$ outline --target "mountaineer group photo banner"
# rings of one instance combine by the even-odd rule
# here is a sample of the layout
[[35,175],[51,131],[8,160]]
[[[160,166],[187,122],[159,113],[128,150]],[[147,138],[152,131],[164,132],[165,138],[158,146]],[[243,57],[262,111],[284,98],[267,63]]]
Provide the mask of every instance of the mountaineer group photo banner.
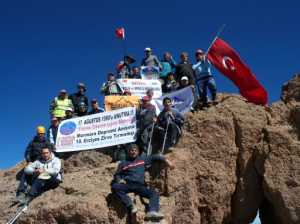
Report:
[[67,152],[101,148],[122,144],[124,144],[136,141],[136,110],[133,106],[112,111],[85,116],[62,121],[58,129],[56,144],[56,152]]
[[117,82],[120,87],[123,91],[128,90],[130,91],[131,95],[136,96],[142,97],[146,95],[146,91],[149,89],[153,89],[154,94],[153,97],[154,98],[158,98],[162,96],[162,92],[161,83],[159,80],[152,80],[134,79],[118,79]]

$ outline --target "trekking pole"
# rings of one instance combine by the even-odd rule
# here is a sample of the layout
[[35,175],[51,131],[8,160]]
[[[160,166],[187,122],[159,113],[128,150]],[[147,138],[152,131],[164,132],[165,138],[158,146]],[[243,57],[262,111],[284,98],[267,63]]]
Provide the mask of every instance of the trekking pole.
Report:
[[166,130],[164,137],[163,143],[162,150],[161,154],[164,154],[166,140],[169,126],[170,121],[170,117],[168,117],[167,125]]
[[152,144],[151,146],[152,142],[153,132],[154,130],[155,122],[153,122],[151,130],[151,136],[148,144],[147,151],[147,156],[151,155],[152,153]]
[[17,211],[16,215],[10,220],[6,223],[8,224],[12,224],[20,217],[22,213],[26,211],[28,207],[29,206],[25,205],[18,211]]

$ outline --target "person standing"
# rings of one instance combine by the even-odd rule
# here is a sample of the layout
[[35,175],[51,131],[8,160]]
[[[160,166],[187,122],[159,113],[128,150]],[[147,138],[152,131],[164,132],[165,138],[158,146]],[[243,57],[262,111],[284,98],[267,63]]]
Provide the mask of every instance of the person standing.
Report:
[[142,61],[141,65],[143,66],[158,67],[161,71],[162,67],[162,66],[157,56],[152,54],[152,49],[150,47],[146,47],[144,50],[145,54],[145,56]]
[[180,56],[181,61],[180,62],[176,67],[176,76],[177,82],[180,82],[181,78],[185,76],[187,76],[189,80],[191,85],[195,85],[194,76],[194,72],[192,64],[189,61],[188,57],[188,53],[184,52],[182,52]]
[[51,124],[49,128],[48,127],[47,136],[47,140],[54,145],[55,145],[56,141],[57,133],[58,132],[59,122],[57,118],[55,117],[54,116],[51,120]]
[[211,66],[205,54],[205,52],[200,49],[198,49],[195,53],[196,61],[197,63],[193,65],[193,68],[195,72],[196,86],[197,86],[198,94],[203,105],[203,106],[207,106],[208,101],[207,90],[207,88],[210,92],[212,99],[213,102],[217,101],[216,100],[217,90],[215,81],[211,72]]
[[91,104],[92,109],[88,112],[89,115],[94,114],[100,113],[104,112],[104,109],[100,108],[98,103],[96,99],[92,99]]
[[70,95],[69,98],[69,100],[70,98],[74,107],[74,112],[77,113],[79,112],[79,105],[82,101],[84,103],[87,108],[88,106],[88,99],[85,94],[86,90],[87,90],[85,84],[83,83],[78,83],[77,87],[78,89],[78,91],[77,92]]
[[63,89],[58,93],[60,94],[56,97],[54,99],[51,103],[50,108],[50,113],[51,117],[55,117],[59,120],[62,120],[65,116],[66,115],[65,113],[68,108],[74,108],[72,102],[68,97],[67,92],[65,89]]

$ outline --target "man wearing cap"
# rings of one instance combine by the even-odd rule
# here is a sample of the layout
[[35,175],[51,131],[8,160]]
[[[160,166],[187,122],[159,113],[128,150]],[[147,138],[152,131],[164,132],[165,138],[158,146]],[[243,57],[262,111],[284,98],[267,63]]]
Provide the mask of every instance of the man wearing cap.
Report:
[[165,149],[168,149],[177,143],[179,136],[180,138],[181,132],[181,126],[182,128],[184,122],[184,118],[182,114],[174,108],[172,108],[172,101],[169,97],[165,97],[163,100],[163,104],[164,108],[160,113],[157,120],[158,120],[158,126],[164,129],[164,131],[168,131],[167,137],[168,136],[170,136],[170,139],[167,138],[166,142]]
[[159,211],[159,196],[157,192],[145,186],[144,176],[146,167],[150,165],[154,160],[163,161],[171,168],[174,168],[173,164],[166,158],[162,155],[143,156],[139,156],[140,152],[138,146],[132,143],[128,151],[128,158],[120,163],[112,181],[112,192],[117,195],[125,206],[129,214],[133,214],[137,212],[137,210],[130,198],[127,194],[132,192],[138,195],[149,199],[149,208],[147,212],[146,217],[151,218],[163,218],[163,215]]
[[45,127],[41,126],[38,126],[36,130],[36,135],[33,139],[28,145],[25,151],[25,158],[27,162],[32,162],[39,158],[41,150],[41,149],[46,147],[54,151],[55,147],[52,143],[48,141],[45,135],[46,134],[46,130]]
[[130,64],[132,64],[136,61],[132,56],[128,55],[126,55],[125,57],[124,55],[124,60],[119,63],[117,67],[118,76],[117,78],[121,79],[125,79],[129,78],[131,73],[131,69]]
[[71,119],[76,117],[78,116],[74,115],[73,108],[67,108],[65,112],[65,116],[64,120]]
[[190,85],[189,80],[187,76],[183,76],[180,81],[179,85],[178,90],[181,89],[182,89]]
[[59,94],[51,103],[50,107],[50,111],[51,117],[55,117],[59,119],[57,120],[62,120],[65,116],[65,111],[69,108],[73,108],[73,106],[72,101],[68,98],[67,91],[64,89],[62,89],[59,93]]
[[80,117],[88,115],[88,109],[85,103],[84,102],[80,102],[78,105],[78,113],[77,111],[76,116]]
[[104,109],[100,108],[96,99],[92,99],[91,104],[92,109],[90,110],[88,114],[91,115],[91,114],[95,114],[104,112]]
[[55,145],[56,141],[57,133],[58,132],[59,122],[57,118],[55,117],[54,116],[51,120],[51,124],[49,128],[48,127],[47,136],[47,140],[54,145]]
[[197,63],[193,65],[193,68],[195,72],[196,84],[198,92],[200,99],[203,104],[203,106],[207,106],[208,97],[207,96],[207,88],[208,88],[210,92],[212,97],[212,101],[216,101],[216,92],[217,94],[216,84],[211,72],[211,66],[205,54],[205,52],[200,49],[198,49],[195,53],[196,61]]
[[101,93],[105,95],[105,96],[110,95],[119,95],[123,92],[122,91],[120,87],[117,82],[116,83],[115,77],[113,73],[108,73],[107,78],[107,82],[103,83],[102,87],[101,88]]
[[74,112],[77,113],[79,112],[79,105],[82,101],[84,103],[87,108],[88,108],[88,99],[85,94],[86,90],[86,87],[84,83],[78,83],[77,87],[78,89],[78,91],[77,92],[70,95],[69,98],[72,102],[74,107]]
[[38,196],[44,192],[50,189],[57,187],[61,181],[61,160],[55,156],[49,148],[45,147],[41,149],[40,158],[33,162],[27,165],[24,170],[25,175],[32,177],[32,185],[27,194],[26,191],[20,192],[18,199],[21,204],[27,204],[34,198]]
[[[41,126],[38,126],[36,130],[36,135],[33,139],[28,145],[25,151],[25,152],[24,156],[27,163],[28,164],[33,162],[39,158],[41,154],[41,150],[44,148],[48,148],[53,151],[55,150],[55,146],[47,140],[45,136],[45,131],[46,133],[45,127]],[[17,190],[17,198],[19,197],[21,193],[26,191],[28,185],[31,181],[31,177],[25,175],[24,171],[21,177],[19,186]]]
[[188,77],[189,80],[191,85],[195,85],[194,76],[194,71],[192,65],[189,61],[188,57],[188,53],[184,52],[182,52],[180,56],[181,61],[180,62],[176,67],[176,73],[175,71],[177,81],[180,82],[181,78],[185,76]]
[[147,46],[144,50],[145,54],[145,56],[142,61],[141,65],[144,66],[158,67],[161,71],[162,67],[161,64],[157,56],[152,54],[152,49],[148,47]]
[[142,104],[139,112],[137,115],[138,126],[140,135],[139,134],[140,140],[140,145],[142,150],[146,153],[147,151],[148,146],[152,133],[152,127],[156,121],[156,110],[155,106],[150,103],[150,99],[147,95],[142,98]]

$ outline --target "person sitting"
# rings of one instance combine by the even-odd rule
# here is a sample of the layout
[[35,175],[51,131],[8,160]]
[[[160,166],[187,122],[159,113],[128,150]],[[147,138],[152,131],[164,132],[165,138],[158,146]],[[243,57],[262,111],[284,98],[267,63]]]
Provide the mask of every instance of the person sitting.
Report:
[[78,83],[77,87],[79,92],[71,94],[69,97],[69,100],[70,98],[74,107],[74,112],[77,113],[79,112],[79,103],[82,102],[88,107],[88,99],[85,94],[86,90],[87,90],[85,85],[82,83]]
[[49,148],[43,147],[41,150],[41,154],[40,158],[36,160],[32,163],[30,163],[25,167],[24,172],[26,176],[32,176],[32,185],[28,193],[24,192],[20,192],[18,199],[21,204],[27,204],[36,197],[40,195],[47,190],[52,189],[58,186],[62,179],[60,174],[61,170],[61,160],[55,156]]
[[79,110],[76,114],[77,117],[80,117],[88,115],[88,109],[84,102],[80,102],[78,106],[79,106]]
[[142,61],[141,66],[158,67],[161,71],[162,67],[161,64],[157,56],[152,54],[152,49],[148,47],[146,47],[144,51],[145,52],[145,56]]
[[129,149],[127,159],[123,161],[121,161],[115,174],[111,185],[112,191],[115,195],[117,195],[125,206],[127,211],[130,216],[134,214],[138,211],[130,198],[127,194],[132,192],[138,195],[149,199],[149,208],[147,212],[146,217],[151,218],[163,218],[164,216],[159,211],[159,197],[158,193],[151,189],[145,186],[145,179],[144,181],[145,170],[154,160],[163,161],[171,168],[174,168],[173,164],[166,158],[162,155],[157,155],[145,156],[144,154],[140,156],[140,152],[139,148],[136,144],[132,144]]
[[62,120],[65,116],[65,112],[67,108],[74,108],[72,102],[68,97],[67,92],[66,90],[62,89],[57,97],[51,102],[50,109],[50,113],[51,117],[55,117],[59,119],[57,120]]
[[141,79],[140,68],[136,66],[134,66],[131,71],[131,74],[129,76],[130,79]]
[[176,68],[176,63],[172,56],[169,52],[165,52],[163,56],[163,60],[161,61],[162,69],[161,73],[160,74],[160,78],[161,78],[165,81],[167,81],[167,77],[169,73],[174,73]]
[[165,83],[163,87],[163,92],[165,93],[169,93],[177,90],[179,86],[179,85],[174,76],[174,73],[170,72],[167,76],[166,82]]
[[104,112],[104,109],[100,108],[98,103],[96,99],[93,99],[91,102],[91,106],[92,108],[89,112],[88,114],[91,115],[91,114],[95,114]]
[[194,71],[192,65],[189,61],[188,58],[188,54],[186,52],[182,52],[180,56],[181,61],[176,67],[176,73],[175,71],[177,81],[180,82],[181,78],[185,76],[187,76],[190,82],[190,84],[194,85],[195,81],[194,80]]
[[216,84],[211,72],[211,66],[205,54],[205,52],[200,49],[198,49],[195,54],[197,64],[193,65],[193,69],[195,70],[196,86],[197,86],[198,94],[203,105],[203,106],[207,106],[208,104],[207,89],[208,88],[210,92],[212,97],[212,101],[215,102],[217,93]]
[[[28,145],[25,151],[24,156],[27,164],[31,163],[35,161],[40,158],[41,152],[43,148],[48,148],[53,151],[55,150],[55,146],[47,140],[45,136],[46,130],[43,126],[38,126],[36,130],[37,134],[35,135],[33,139]],[[26,191],[28,184],[32,181],[30,177],[26,176],[24,172],[23,172],[21,176],[20,183],[18,187],[16,195],[17,199],[21,193]]]
[[186,76],[183,76],[180,81],[180,83],[178,87],[178,91],[180,89],[182,89],[190,85],[189,80],[190,79]]
[[170,138],[167,138],[165,148],[162,150],[168,149],[177,143],[178,140],[181,135],[181,126],[182,128],[184,122],[184,118],[183,115],[174,108],[172,108],[172,102],[170,98],[166,96],[163,100],[163,104],[164,108],[160,113],[158,117],[157,121],[159,128],[163,128],[164,132],[168,131],[167,136],[170,136]]
[[51,124],[49,128],[48,127],[47,136],[47,140],[54,145],[55,145],[56,141],[57,133],[58,132],[59,122],[57,118],[55,117],[54,116],[51,120]]
[[119,95],[123,92],[122,91],[115,79],[115,78],[114,74],[110,73],[107,76],[107,82],[102,84],[101,93],[105,95],[105,96],[110,95]]
[[139,112],[137,116],[139,132],[140,134],[140,145],[143,151],[147,153],[148,145],[151,137],[153,133],[152,132],[153,130],[152,125],[154,125],[156,121],[156,110],[155,106],[150,103],[150,99],[147,95],[142,98],[142,104]]

